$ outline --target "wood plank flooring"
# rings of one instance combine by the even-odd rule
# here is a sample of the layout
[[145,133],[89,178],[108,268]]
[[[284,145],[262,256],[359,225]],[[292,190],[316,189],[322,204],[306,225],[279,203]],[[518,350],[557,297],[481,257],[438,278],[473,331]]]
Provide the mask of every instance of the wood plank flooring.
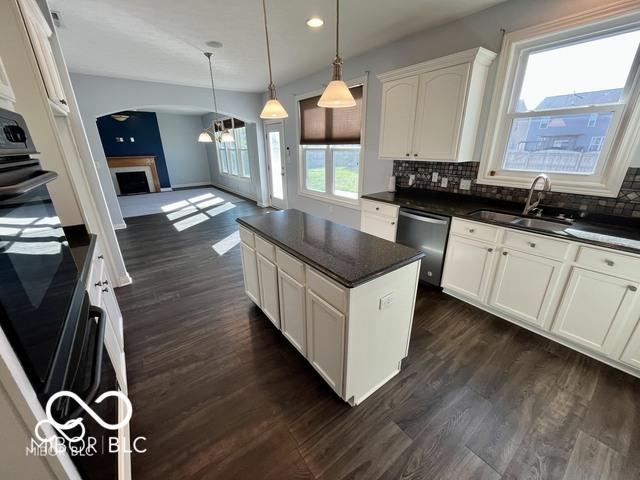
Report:
[[244,294],[238,245],[220,256],[212,247],[236,231],[235,217],[265,211],[248,202],[243,202],[178,232],[174,225],[181,216],[152,215],[128,219],[128,229],[117,232],[134,284],[116,290],[124,316],[130,395],[134,408],[130,434],[147,436],[148,453],[132,455],[134,479],[447,479],[640,479],[640,381],[434,290],[420,287],[409,354],[399,375],[359,406],[352,408],[342,402]]

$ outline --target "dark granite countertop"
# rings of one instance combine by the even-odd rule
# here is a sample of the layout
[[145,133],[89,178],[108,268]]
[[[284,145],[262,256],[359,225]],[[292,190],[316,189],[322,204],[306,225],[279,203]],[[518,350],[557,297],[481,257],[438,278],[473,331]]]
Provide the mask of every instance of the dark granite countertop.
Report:
[[521,214],[524,205],[516,203],[480,197],[427,190],[411,189],[404,189],[397,192],[385,192],[363,195],[362,198],[389,203],[421,211],[455,217],[465,218],[475,221],[495,224],[501,226],[605,247],[640,254],[640,219],[599,215],[585,215],[580,212],[565,211],[542,205],[544,215],[551,217],[560,213],[564,213],[575,218],[574,222],[562,232],[553,233],[520,226],[508,225],[478,218],[469,214],[480,209],[491,209],[510,213]]
[[422,258],[424,253],[414,249],[385,240],[295,209],[291,209],[254,216],[237,218],[237,222],[275,244],[292,255],[348,288],[357,286]]
[[72,226],[63,227],[64,232],[79,273],[79,279],[82,283],[86,283],[93,253],[97,236],[93,234],[88,233],[84,225],[76,225]]

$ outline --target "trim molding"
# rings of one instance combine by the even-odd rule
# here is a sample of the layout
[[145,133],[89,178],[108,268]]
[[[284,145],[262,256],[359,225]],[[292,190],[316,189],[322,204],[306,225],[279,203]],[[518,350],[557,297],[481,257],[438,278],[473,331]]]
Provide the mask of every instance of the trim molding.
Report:
[[[180,184],[172,184],[172,187],[168,189],[170,190],[181,188],[197,187],[202,186],[210,186],[212,185],[211,181],[208,181],[204,182],[196,182]],[[161,190],[164,191],[164,189]]]
[[123,223],[114,224],[113,226],[114,230],[118,230],[125,229],[127,228],[127,224],[123,222]]

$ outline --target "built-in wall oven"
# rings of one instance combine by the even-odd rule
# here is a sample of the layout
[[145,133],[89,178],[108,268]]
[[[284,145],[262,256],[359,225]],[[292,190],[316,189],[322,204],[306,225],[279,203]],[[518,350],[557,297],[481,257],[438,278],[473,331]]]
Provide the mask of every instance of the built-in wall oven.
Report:
[[[42,169],[37,158],[32,157],[36,152],[23,118],[16,113],[0,109],[0,327],[9,341],[43,406],[52,395],[62,390],[72,391],[93,408],[106,423],[118,424],[118,406],[113,398],[97,404],[92,401],[105,391],[116,391],[120,389],[114,368],[105,347],[104,340],[106,320],[102,311],[91,304],[46,185],[57,178],[56,173]],[[93,456],[70,456],[84,479],[117,479],[118,455],[104,450]],[[101,440],[115,432],[103,429],[75,403],[60,399],[53,407],[58,421],[82,417],[88,434]]]

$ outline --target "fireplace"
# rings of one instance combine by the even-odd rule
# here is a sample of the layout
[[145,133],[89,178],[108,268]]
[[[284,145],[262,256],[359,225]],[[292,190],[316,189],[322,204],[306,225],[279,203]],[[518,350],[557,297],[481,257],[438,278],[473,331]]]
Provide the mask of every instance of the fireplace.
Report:
[[145,193],[150,193],[150,191],[146,172],[142,171],[127,171],[123,172],[115,172],[116,177],[121,195],[125,195]]

